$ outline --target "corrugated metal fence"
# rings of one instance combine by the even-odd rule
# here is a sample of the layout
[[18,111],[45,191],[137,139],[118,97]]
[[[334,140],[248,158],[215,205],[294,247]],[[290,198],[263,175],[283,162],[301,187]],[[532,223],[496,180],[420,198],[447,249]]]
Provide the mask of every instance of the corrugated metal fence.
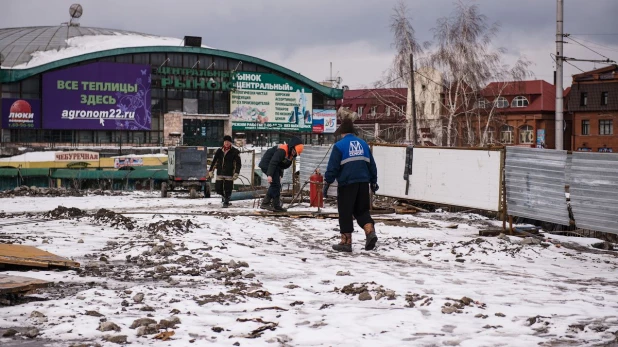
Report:
[[525,148],[508,146],[507,150],[505,170],[507,195],[507,210],[509,215],[524,217],[564,225],[570,225],[565,193],[566,180],[565,175],[567,164],[567,151],[550,151],[542,149]]
[[570,196],[573,215],[577,226],[579,228],[618,234],[618,205],[616,201],[618,194],[618,154],[573,152],[572,157],[572,164],[570,186]]
[[[317,167],[323,176],[326,171],[331,152],[332,146],[306,146],[301,156],[300,174],[301,186],[304,186],[304,190],[309,190],[310,188],[309,184],[304,185],[309,179],[309,178],[314,172]],[[333,186],[329,188],[329,196],[336,196],[336,187]]]

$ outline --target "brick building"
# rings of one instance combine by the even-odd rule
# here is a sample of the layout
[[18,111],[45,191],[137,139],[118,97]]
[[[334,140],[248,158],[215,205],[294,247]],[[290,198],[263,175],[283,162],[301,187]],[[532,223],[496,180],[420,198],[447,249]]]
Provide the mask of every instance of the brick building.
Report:
[[[371,141],[377,136],[381,140],[398,143],[404,141],[406,137],[407,117],[411,117],[408,107],[408,88],[381,88],[379,89],[361,89],[344,91],[344,100],[337,100],[337,108],[342,106],[358,113],[360,117],[355,123],[363,130],[363,136]],[[441,77],[437,70],[429,68],[421,68],[417,73],[415,80],[415,94],[417,121],[417,135],[418,143],[422,145],[440,145],[442,141],[442,120],[440,102],[442,90]]]
[[612,65],[607,67],[587,72],[573,76],[571,89],[568,100],[568,112],[573,116],[574,130],[572,137],[572,150],[577,151],[610,152],[618,151],[618,138],[614,129],[618,115],[618,65]]
[[[467,120],[462,116],[458,121],[456,146],[477,146],[481,141],[488,118],[490,118],[488,130],[483,144],[498,144],[554,149],[555,145],[555,86],[543,80],[533,80],[510,83],[494,82],[484,88],[475,105],[474,111],[481,116],[471,116],[472,120]],[[565,149],[570,147],[571,122],[566,114]],[[472,132],[468,132],[467,126],[473,128]]]

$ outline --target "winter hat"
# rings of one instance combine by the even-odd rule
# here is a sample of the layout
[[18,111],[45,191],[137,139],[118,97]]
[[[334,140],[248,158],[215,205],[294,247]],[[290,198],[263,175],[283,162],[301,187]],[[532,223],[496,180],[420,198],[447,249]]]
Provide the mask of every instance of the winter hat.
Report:
[[223,141],[227,141],[232,142],[232,137],[228,135],[225,135],[223,139]]
[[296,154],[299,155],[301,154],[304,148],[304,146],[301,139],[297,137],[292,137],[287,143],[290,148],[294,148],[296,150]]
[[344,118],[341,123],[338,133],[343,134],[354,134],[355,132],[353,121],[352,119],[348,118]]

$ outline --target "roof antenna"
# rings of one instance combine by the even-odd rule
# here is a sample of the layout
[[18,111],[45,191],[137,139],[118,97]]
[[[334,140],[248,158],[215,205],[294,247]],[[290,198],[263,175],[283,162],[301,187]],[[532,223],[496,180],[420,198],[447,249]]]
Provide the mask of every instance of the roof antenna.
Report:
[[79,19],[82,16],[83,12],[83,8],[81,4],[72,4],[69,9],[69,13],[71,17],[70,21],[68,22],[68,26],[80,26]]

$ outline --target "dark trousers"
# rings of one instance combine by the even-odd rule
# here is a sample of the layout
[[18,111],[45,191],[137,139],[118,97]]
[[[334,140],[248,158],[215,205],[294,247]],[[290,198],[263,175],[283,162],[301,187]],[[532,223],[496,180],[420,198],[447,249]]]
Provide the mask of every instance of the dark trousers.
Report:
[[230,198],[229,197],[231,196],[233,188],[233,181],[229,180],[216,180],[215,185],[215,189],[217,193],[218,194],[224,197]]
[[281,188],[281,174],[282,172],[280,168],[277,168],[271,177],[272,177],[272,181],[269,186],[267,194],[268,194],[268,196],[274,199],[280,196]]
[[368,223],[374,223],[374,222],[370,215],[370,206],[369,183],[355,183],[338,187],[337,192],[337,197],[340,231],[342,233],[352,233],[354,229],[353,219],[354,217],[361,228]]

